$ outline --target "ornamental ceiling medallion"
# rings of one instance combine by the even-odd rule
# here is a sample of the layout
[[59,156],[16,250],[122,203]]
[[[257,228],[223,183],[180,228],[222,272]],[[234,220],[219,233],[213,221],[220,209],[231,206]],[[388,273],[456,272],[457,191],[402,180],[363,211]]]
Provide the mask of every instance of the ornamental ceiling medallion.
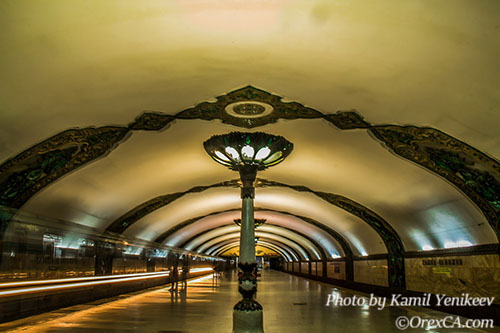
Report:
[[175,115],[177,119],[195,119],[211,120],[218,119],[225,123],[244,128],[253,128],[271,123],[275,123],[278,119],[321,118],[323,117],[322,113],[311,108],[306,107],[299,103],[295,102],[283,102],[281,97],[250,86],[247,86],[216,98],[217,102],[203,102],[192,108],[183,111]]

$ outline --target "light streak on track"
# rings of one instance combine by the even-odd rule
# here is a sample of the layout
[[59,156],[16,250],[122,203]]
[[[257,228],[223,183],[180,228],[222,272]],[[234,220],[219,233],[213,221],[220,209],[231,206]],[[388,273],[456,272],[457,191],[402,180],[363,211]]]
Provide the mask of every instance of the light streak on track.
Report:
[[4,283],[0,283],[0,289],[7,288],[12,288],[30,285],[38,285],[42,284],[43,285],[60,283],[71,282],[79,282],[83,281],[96,280],[113,279],[125,277],[132,277],[150,275],[164,275],[165,273],[169,274],[169,271],[164,271],[162,272],[136,273],[134,274],[109,275],[103,276],[94,276],[75,278],[54,279],[46,280],[39,280],[27,281]]
[[204,272],[208,272],[213,270],[213,268],[209,267],[205,267],[203,268],[196,268],[190,269],[189,273]]
[[97,285],[128,282],[131,281],[144,280],[163,277],[166,277],[170,274],[167,272],[162,272],[158,274],[144,275],[140,276],[121,278],[110,278],[102,280],[74,283],[66,283],[54,285],[26,288],[8,290],[0,292],[0,297],[13,296],[30,293],[37,292],[58,290],[72,288],[83,287]]
[[[129,274],[87,277],[62,279],[47,280],[25,281],[0,284],[0,297],[7,297],[39,292],[65,290],[63,289],[86,287],[107,284],[111,284],[150,279],[168,277],[170,273],[169,271],[164,271],[161,272]],[[194,268],[190,270],[190,273],[199,273],[212,271],[213,269],[209,267],[202,268]]]

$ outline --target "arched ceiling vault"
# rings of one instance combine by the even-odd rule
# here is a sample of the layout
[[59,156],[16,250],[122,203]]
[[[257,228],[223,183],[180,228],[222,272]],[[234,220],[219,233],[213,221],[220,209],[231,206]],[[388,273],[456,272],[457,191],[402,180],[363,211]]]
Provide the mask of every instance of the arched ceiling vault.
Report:
[[[285,245],[299,255],[302,260],[317,260],[321,259],[313,254],[309,249],[292,239],[276,234],[261,232],[257,230],[255,234],[258,239],[264,241],[272,242],[276,244]],[[203,253],[207,249],[225,240],[238,240],[240,235],[239,232],[234,232],[232,233],[218,236],[205,241],[197,247],[193,248],[193,250]]]
[[[207,250],[207,253],[211,253],[215,256],[224,255],[224,253],[233,249],[237,250],[239,253],[239,241],[232,241],[223,245],[219,245],[214,246]],[[260,246],[269,249],[273,251],[283,258],[284,260],[288,261],[292,261],[297,260],[292,256],[284,249],[270,243],[260,241],[256,243],[256,246]]]
[[[267,187],[258,189],[255,202],[257,207],[264,209],[287,211],[293,214],[299,215],[306,212],[313,218],[337,231],[342,234],[346,233],[350,228],[359,228],[364,234],[356,235],[346,234],[345,236],[361,252],[365,250],[374,253],[384,253],[385,249],[382,239],[367,223],[337,207],[326,202],[309,193],[303,193],[288,189]],[[162,234],[164,230],[175,226],[183,218],[190,219],[202,215],[206,215],[218,211],[240,208],[239,189],[221,187],[209,189],[202,192],[192,193],[181,198],[149,214],[138,221],[125,230],[123,234],[148,239],[154,239]],[[311,207],[318,208],[308,212]],[[189,211],[185,210],[189,206]]]
[[[381,238],[385,240],[390,238],[395,239],[395,242],[399,243],[398,247],[403,250],[403,246],[397,234],[391,226],[379,216],[365,207],[347,198],[334,194],[314,191],[304,186],[294,186],[262,179],[258,179],[256,183],[256,187],[282,187],[294,190],[298,192],[304,192],[311,193],[319,198],[352,214],[361,219],[381,235]],[[149,200],[134,208],[119,218],[106,229],[113,232],[123,232],[139,220],[159,209],[167,205],[172,203],[177,199],[189,193],[198,193],[209,189],[221,187],[236,187],[239,181],[228,181],[206,186],[198,186],[184,192],[165,195]],[[187,223],[193,222],[196,218],[190,218]],[[183,225],[187,222],[180,222]]]
[[[260,244],[256,244],[256,256],[271,257],[280,257],[287,261],[289,260],[282,254],[277,251],[266,245]],[[221,253],[217,255],[219,256],[230,256],[239,255],[239,247],[240,246],[236,245],[230,248],[229,248],[223,252],[219,252]]]
[[[303,225],[298,225],[297,228],[290,228],[277,224],[270,220],[266,219],[265,225],[257,227],[259,231],[266,231],[272,233],[276,233],[285,237],[290,238],[305,247],[311,249],[317,257],[324,258],[331,258],[334,250],[338,257],[339,257],[338,253],[342,251],[340,248],[337,248],[338,245],[330,240],[327,244],[323,243],[320,243],[312,237],[303,231]],[[225,232],[236,231],[240,231],[239,226],[234,225],[230,223],[217,226],[215,226],[211,229],[206,225],[205,230],[199,231],[195,234],[183,242],[179,247],[183,248],[192,242],[194,243],[196,239],[203,235],[207,234],[212,231],[224,230]],[[295,226],[289,217],[284,224],[290,227]]]
[[[328,200],[331,202],[336,202],[341,207],[348,207],[352,210],[360,210],[356,208],[352,201],[346,203],[346,204],[339,203],[339,197],[342,201],[342,196],[333,197],[327,193],[323,193],[322,191],[314,191],[309,188],[305,186],[298,186],[296,187],[288,185],[284,185],[290,188],[298,189],[300,191],[307,191],[315,194],[321,197],[326,200]],[[382,219],[376,217],[379,217],[379,215],[369,211],[372,220],[374,217],[379,220],[379,222],[374,224],[375,226],[385,224],[385,228],[390,230],[391,228],[389,224],[384,223]],[[16,179],[20,178],[19,172],[14,174],[7,178],[7,183],[12,183]],[[180,192],[173,194],[174,198],[170,200],[173,200],[178,197],[183,195],[183,193]],[[283,187],[283,183],[277,182],[269,182],[272,184],[277,184]],[[195,187],[193,191],[202,190],[199,188]],[[496,225],[494,222],[493,224],[489,224],[494,227],[495,232]],[[8,164],[13,164],[12,160],[5,163]],[[151,201],[158,201],[158,198],[154,199]],[[363,212],[365,217],[367,216],[366,212]],[[89,218],[92,219],[92,215],[89,216]],[[121,228],[123,231],[123,223]],[[7,191],[8,195],[11,192]],[[55,161],[58,161],[56,157]],[[344,201],[350,199],[344,199]],[[226,186],[227,184],[222,185]],[[357,214],[358,216],[361,214]],[[60,161],[59,161],[59,162],[64,163]],[[33,183],[33,181],[30,182]],[[117,229],[120,230],[120,228]]]
[[[256,243],[256,256],[275,256],[280,257],[287,261],[292,260],[285,256],[283,252],[278,249],[274,249],[268,244]],[[227,247],[222,251],[218,250],[216,256],[232,256],[235,254],[239,255],[239,244],[235,243]]]
[[[295,248],[287,244],[281,242],[277,240],[263,237],[260,237],[257,243],[266,245],[281,251],[294,261],[305,260],[305,258],[302,253]],[[207,250],[207,254],[210,253],[213,255],[220,253],[227,249],[231,247],[239,244],[239,238],[232,238],[220,242],[214,245]]]
[[[326,257],[324,249],[316,242],[310,238],[296,231],[292,231],[285,228],[268,224],[257,228],[256,232],[262,235],[270,236],[274,235],[278,236],[282,239],[298,244],[304,251],[308,253],[308,257],[316,260],[320,260]],[[210,241],[219,236],[229,234],[239,233],[241,227],[234,225],[227,225],[208,230],[202,231],[197,235],[186,241],[181,247],[184,248],[204,253],[207,248]]]
[[[239,208],[240,202],[234,173],[213,162],[204,152],[201,144],[213,134],[257,130],[284,136],[295,144],[293,153],[282,163],[259,174],[256,203],[262,210],[288,212],[306,223],[324,226],[345,251],[350,247],[355,255],[386,253],[402,275],[404,252],[498,243],[500,236],[500,190],[499,83],[498,1],[448,3],[424,1],[330,2],[321,0],[224,2],[208,5],[203,1],[80,2],[34,0],[30,3],[7,1],[0,3],[0,37],[5,51],[1,54],[0,136],[0,205],[52,219],[74,222],[101,232],[110,231],[147,240],[161,239],[161,235],[208,215]],[[234,114],[233,103],[261,103],[269,112],[253,118]],[[298,222],[290,215],[281,226]],[[9,218],[3,218],[1,230],[6,230]]]
[[[326,225],[307,217],[294,215],[288,212],[272,210],[264,210],[257,207],[255,217],[268,220],[265,225],[275,225],[290,230],[308,238],[311,242],[316,243],[315,246],[321,250],[323,248],[325,252],[321,257],[328,259],[339,257],[343,257],[346,262],[347,276],[349,280],[352,279],[353,263],[353,252],[347,240],[338,233]],[[213,212],[206,216],[202,216],[182,222],[163,233],[155,241],[162,242],[167,245],[176,247],[181,246],[198,235],[223,226],[233,225],[233,220],[240,217],[240,210],[228,210],[230,211]]]
[[[261,243],[257,243],[259,244],[256,244],[256,256],[269,257],[280,257],[286,261],[290,260],[288,258],[284,256],[284,254],[279,251],[272,249],[269,245],[265,245]],[[229,247],[223,251],[216,255],[217,256],[227,256],[231,257],[237,255],[239,255],[239,246],[240,245],[236,244],[231,247]]]
[[[333,257],[341,255],[348,257],[353,255],[351,247],[344,237],[324,224],[309,218],[292,214],[284,211],[266,210],[257,207],[255,210],[255,218],[265,219],[267,224],[273,224],[299,233],[302,235],[308,235],[316,240],[329,255]],[[226,225],[232,225],[234,219],[240,217],[240,209],[225,211],[213,212],[205,216],[200,216],[180,223],[161,234],[155,241],[170,246],[177,247],[181,246],[185,240],[194,237],[202,230],[208,230]]]
[[[495,191],[500,188],[500,184],[494,176],[500,174],[500,167],[498,162],[467,145],[431,128],[391,126],[372,126],[365,122],[355,113],[340,113],[327,116],[318,114],[296,103],[281,103],[277,96],[263,93],[265,97],[271,96],[281,104],[291,104],[284,109],[294,117],[314,119],[320,117],[325,118],[343,129],[368,128],[374,136],[378,138],[399,155],[416,162],[442,176],[459,188],[480,207],[498,236],[498,202]],[[69,130],[62,133],[60,137],[49,139],[9,160],[0,167],[4,177],[2,203],[7,206],[18,207],[43,187],[68,172],[106,153],[120,140],[126,135],[128,131],[114,136],[110,133],[118,128],[103,128],[101,132],[93,129]],[[196,108],[180,112],[189,114],[194,113],[194,118],[206,119],[206,114],[214,111],[202,103]],[[151,115],[157,118],[162,115],[152,114],[145,114],[146,120],[138,119],[131,127],[138,122],[145,122],[157,129],[165,127],[172,119],[165,123],[157,119],[149,119]],[[268,119],[261,120],[265,123],[272,123],[281,117],[285,119],[291,117],[286,112],[282,115],[267,116]],[[248,92],[237,96],[244,100],[259,97],[263,100],[262,96]],[[222,96],[212,108],[220,104],[219,109],[230,102],[226,102]],[[240,119],[232,120],[236,126],[250,127]],[[121,222],[122,226],[114,225],[111,229],[123,230],[125,221],[115,221],[115,223]],[[23,172],[19,172],[19,164],[32,164]],[[54,145],[62,144],[71,141],[64,149],[55,149]],[[457,151],[446,151],[444,147],[435,148],[440,145],[448,145]],[[208,119],[221,119],[226,122],[227,115],[223,117],[211,115]],[[171,200],[184,194],[176,192]],[[476,165],[480,169],[471,169],[468,165]],[[38,156],[34,161],[29,160],[33,155]],[[159,128],[155,127],[158,121],[162,124]],[[52,153],[39,153],[53,149]],[[251,92],[256,90],[251,87],[247,87]],[[305,188],[312,193],[321,193]],[[471,161],[473,157],[478,161]]]
[[[286,250],[275,245],[270,243],[259,241],[257,245],[267,248],[276,252],[287,261],[297,261],[298,259],[290,255]],[[216,256],[219,255],[223,255],[227,251],[238,248],[240,243],[237,241],[233,241],[228,244],[216,247],[212,251],[210,248],[208,252],[209,252]]]

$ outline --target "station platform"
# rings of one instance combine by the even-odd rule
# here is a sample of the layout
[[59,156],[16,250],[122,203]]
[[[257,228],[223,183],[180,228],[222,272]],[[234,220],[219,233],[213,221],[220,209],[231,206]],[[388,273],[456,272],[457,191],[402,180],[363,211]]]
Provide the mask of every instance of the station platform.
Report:
[[[6,323],[0,324],[0,331],[25,332],[156,332],[160,333],[201,332],[232,332],[232,307],[240,298],[237,289],[237,278],[234,271],[216,280],[212,275],[191,280],[186,291],[170,292],[170,286],[157,287],[145,291],[122,295],[114,298],[74,306]],[[341,306],[327,305],[329,294],[349,298],[368,295],[359,293],[277,271],[263,271],[258,286],[257,300],[261,303],[264,309],[264,332],[401,332],[394,323],[399,316],[411,317],[416,316],[426,319],[441,319],[451,315],[421,307],[409,307],[387,306],[380,310],[375,307],[365,306]],[[496,327],[492,329],[407,329],[412,332],[500,332],[500,328]]]

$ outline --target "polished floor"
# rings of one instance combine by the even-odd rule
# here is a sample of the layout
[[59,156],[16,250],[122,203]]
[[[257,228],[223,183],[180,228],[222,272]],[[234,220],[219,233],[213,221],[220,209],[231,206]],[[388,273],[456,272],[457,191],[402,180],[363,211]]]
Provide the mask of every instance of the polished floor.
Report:
[[[159,332],[232,332],[232,307],[238,300],[236,277],[234,273],[217,280],[211,276],[190,281],[186,292],[171,293],[167,286],[138,293],[125,295],[115,298],[71,307],[7,323],[0,324],[0,331],[27,332]],[[267,332],[400,332],[394,324],[398,316],[418,316],[425,319],[434,319],[445,318],[446,314],[423,308],[386,307],[382,310],[367,306],[326,306],[329,293],[350,298],[363,295],[329,285],[274,271],[264,271],[259,286],[257,298],[264,308],[264,328]],[[500,332],[500,328],[490,329],[407,329],[411,332]]]

